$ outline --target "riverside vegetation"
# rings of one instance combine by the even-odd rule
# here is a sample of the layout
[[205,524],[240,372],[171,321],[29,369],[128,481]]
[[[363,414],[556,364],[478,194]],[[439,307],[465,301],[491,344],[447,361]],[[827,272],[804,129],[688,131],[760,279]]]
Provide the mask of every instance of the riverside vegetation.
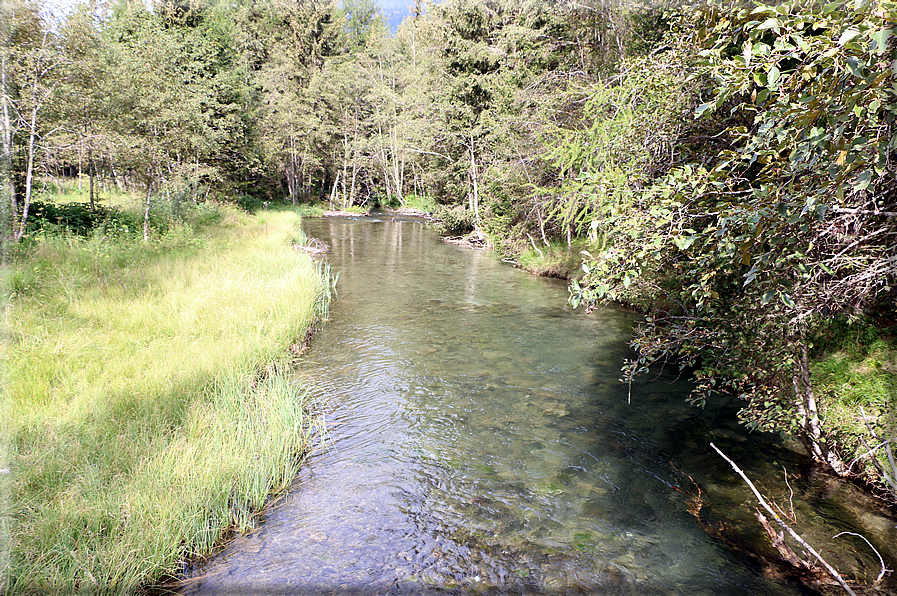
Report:
[[286,379],[290,345],[303,341],[316,321],[325,315],[329,281],[324,271],[290,246],[300,236],[298,215],[290,211],[271,211],[250,215],[233,208],[205,204],[147,244],[139,239],[139,219],[122,212],[111,227],[100,225],[81,237],[68,230],[43,230],[32,234],[6,269],[6,398],[4,406],[4,466],[12,470],[12,482],[4,482],[4,587],[7,592],[131,592],[148,582],[176,577],[188,558],[208,553],[229,529],[246,530],[271,496],[287,488],[320,427],[311,397]]
[[[897,9],[893,0],[700,6],[612,1],[418,0],[394,36],[388,36],[372,0],[231,2],[192,0],[154,3],[152,12],[137,2],[85,3],[57,15],[38,0],[0,3],[3,254],[54,260],[68,241],[83,256],[71,262],[94,275],[103,292],[137,281],[167,243],[179,261],[200,253],[187,226],[163,224],[200,216],[212,201],[232,203],[273,218],[278,204],[304,208],[318,200],[332,210],[423,205],[439,217],[448,233],[494,247],[505,258],[546,274],[571,276],[571,303],[592,309],[607,299],[628,303],[647,315],[632,337],[637,357],[623,365],[624,379],[672,365],[697,382],[691,399],[699,406],[720,393],[738,397],[746,426],[796,437],[819,464],[842,476],[860,479],[886,499],[895,500],[895,284],[897,275],[896,90]],[[99,188],[139,192],[141,207],[125,222],[131,242],[93,235],[76,241],[35,229],[34,218],[54,219],[63,227],[117,219],[95,200]],[[72,301],[82,292],[52,270],[27,267],[8,276],[13,309],[52,287]],[[71,184],[72,173],[83,175],[87,208],[55,206],[42,183]],[[206,251],[240,229],[216,224],[201,235]],[[78,440],[97,477],[118,478],[90,456],[87,438]],[[31,509],[19,509],[15,519],[24,528],[32,521]],[[13,487],[18,487],[18,467],[11,463]]]

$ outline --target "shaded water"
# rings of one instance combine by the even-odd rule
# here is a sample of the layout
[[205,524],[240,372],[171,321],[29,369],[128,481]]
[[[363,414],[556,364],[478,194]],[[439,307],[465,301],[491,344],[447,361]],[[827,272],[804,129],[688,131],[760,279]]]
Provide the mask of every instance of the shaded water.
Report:
[[[331,243],[328,259],[341,275],[329,325],[317,335],[296,374],[328,396],[329,442],[305,464],[290,495],[272,510],[259,530],[235,540],[222,554],[194,572],[193,594],[405,594],[409,593],[634,594],[790,594],[793,589],[765,580],[747,559],[708,537],[687,510],[687,491],[697,492],[685,472],[716,498],[729,515],[749,515],[751,499],[724,463],[708,453],[711,439],[758,477],[772,479],[784,464],[797,491],[820,493],[801,474],[802,460],[769,438],[746,435],[735,423],[731,405],[701,412],[683,403],[687,385],[670,377],[633,386],[631,406],[618,377],[634,315],[612,307],[588,315],[565,306],[566,288],[560,281],[532,277],[497,261],[492,254],[445,245],[421,222],[326,220],[306,221],[306,233]],[[852,529],[851,514],[845,514],[844,529]]]

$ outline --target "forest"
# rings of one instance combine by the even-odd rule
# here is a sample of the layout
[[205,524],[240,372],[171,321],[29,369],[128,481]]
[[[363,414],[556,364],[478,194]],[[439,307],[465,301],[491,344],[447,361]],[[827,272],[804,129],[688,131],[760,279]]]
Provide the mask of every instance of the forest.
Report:
[[[838,475],[858,479],[887,501],[897,496],[897,176],[897,4],[892,0],[681,5],[630,1],[415,0],[406,19],[391,36],[373,0],[156,0],[92,0],[63,9],[34,0],[0,2],[0,134],[0,210],[7,312],[40,302],[31,330],[64,311],[65,298],[47,307],[42,292],[79,292],[71,271],[108,285],[113,277],[144,287],[167,277],[141,278],[139,271],[157,264],[162,250],[178,250],[184,268],[202,267],[199,250],[220,250],[242,228],[268,231],[269,207],[362,212],[378,207],[418,209],[434,215],[445,234],[491,248],[523,268],[570,279],[570,304],[590,310],[614,300],[645,314],[631,339],[635,357],[622,364],[623,383],[670,368],[695,382],[690,398],[699,407],[720,394],[738,397],[745,426],[797,438],[816,461]],[[58,371],[32,383],[34,354],[7,357],[9,409],[26,411],[5,427],[5,465],[15,467],[59,448],[53,438],[71,432],[73,445],[103,444],[100,431],[72,432],[70,413],[42,426]],[[37,487],[51,476],[60,487],[87,473],[66,471],[61,460],[53,470],[33,462],[13,481],[13,519],[53,509],[12,551],[20,589],[54,564],[69,586],[91,584],[78,570],[92,568],[81,559],[33,560],[64,507]],[[301,325],[312,327],[330,286],[328,271],[289,271],[309,280],[308,313]],[[84,452],[85,468],[115,484],[115,474],[147,473],[140,456],[102,472],[95,456]],[[172,572],[171,562],[101,581],[131,586]],[[172,400],[177,415],[154,424],[163,435],[195,416]],[[88,524],[96,534],[108,532],[115,516],[106,512]],[[270,346],[245,359],[249,370],[271,361]],[[290,242],[301,238],[293,218],[279,223]],[[5,333],[13,344],[30,335],[15,323]],[[117,417],[144,407],[131,403]],[[109,197],[128,195],[126,207]]]

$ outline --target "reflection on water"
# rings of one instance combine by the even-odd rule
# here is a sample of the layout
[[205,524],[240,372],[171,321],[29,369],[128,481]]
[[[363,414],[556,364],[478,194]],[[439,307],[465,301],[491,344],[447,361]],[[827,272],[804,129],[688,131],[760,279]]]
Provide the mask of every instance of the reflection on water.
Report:
[[[260,529],[233,542],[221,555],[196,571],[190,593],[353,594],[459,593],[584,594],[788,594],[791,589],[765,581],[745,559],[709,539],[686,510],[686,494],[693,486],[676,468],[692,475],[705,489],[725,494],[731,488],[712,484],[737,481],[707,451],[711,439],[756,474],[772,460],[791,469],[793,486],[802,464],[789,452],[757,436],[746,439],[729,408],[701,412],[682,403],[687,387],[671,377],[633,387],[632,404],[618,378],[633,315],[613,307],[588,315],[565,307],[565,284],[531,276],[499,263],[492,255],[442,244],[431,230],[417,222],[330,220],[306,221],[307,233],[331,243],[328,258],[340,275],[338,300],[331,306],[332,321],[314,340],[296,375],[328,396],[329,443],[305,465],[289,498],[274,508]],[[749,498],[739,487],[730,505],[748,515]]]

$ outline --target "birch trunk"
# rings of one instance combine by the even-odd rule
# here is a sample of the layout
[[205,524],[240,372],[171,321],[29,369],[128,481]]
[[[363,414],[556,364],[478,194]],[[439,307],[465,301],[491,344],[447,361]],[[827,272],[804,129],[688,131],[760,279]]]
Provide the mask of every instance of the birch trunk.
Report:
[[[10,218],[7,222],[3,222],[4,226],[3,235],[12,232],[17,212],[17,200],[13,174],[12,137],[12,128],[10,116],[9,96],[7,92],[7,66],[5,53],[0,59],[0,101],[2,101],[2,129],[2,139],[3,161],[0,165],[0,176],[9,193],[9,198],[11,211]],[[6,224],[10,225],[10,228],[5,228]]]
[[149,242],[149,219],[151,202],[152,190],[152,183],[147,183],[147,191],[145,203],[144,215],[143,238],[145,242]]
[[479,228],[480,218],[479,219],[478,200],[478,174],[474,146],[473,132],[471,130],[470,137],[470,146],[469,146],[471,165],[471,173],[472,185],[470,197],[470,206],[473,213],[476,227]]
[[31,111],[29,123],[29,134],[27,150],[25,193],[22,209],[22,214],[19,223],[19,228],[15,234],[14,242],[19,242],[25,234],[28,214],[32,194],[34,167],[35,142],[37,135],[37,117],[38,107],[36,101]]
[[[95,204],[95,183],[96,169],[94,164],[92,147],[88,147],[88,160],[89,182],[89,201],[91,213],[96,211]],[[81,176],[79,172],[78,180],[80,185]]]
[[802,340],[799,350],[794,356],[795,371],[791,375],[795,393],[795,404],[805,442],[814,460],[823,463],[827,463],[836,474],[843,477],[847,472],[847,467],[842,459],[828,445],[825,439],[818,410],[818,406],[813,389],[809,363],[808,348],[806,342]]

